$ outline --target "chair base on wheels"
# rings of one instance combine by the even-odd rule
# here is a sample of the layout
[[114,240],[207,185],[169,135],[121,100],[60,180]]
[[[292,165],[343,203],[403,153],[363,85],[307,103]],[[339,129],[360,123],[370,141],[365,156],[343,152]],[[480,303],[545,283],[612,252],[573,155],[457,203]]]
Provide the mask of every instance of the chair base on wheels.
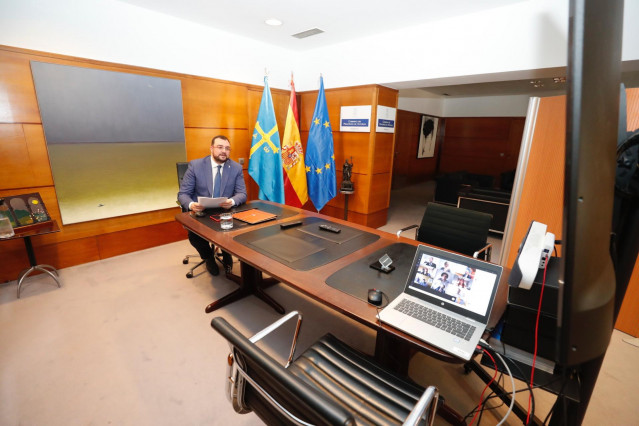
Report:
[[[205,264],[206,260],[202,260],[195,265],[196,266],[191,267],[187,273],[186,274],[186,278],[193,278],[194,274],[194,270],[204,264]],[[182,261],[183,264],[188,264],[190,259],[190,258],[201,257],[198,255],[186,255]]]
[[[232,256],[231,258],[230,253],[227,257],[231,261],[224,262],[224,257],[219,248],[216,248],[213,254],[215,258],[222,266],[227,274],[232,271],[233,263]],[[187,278],[193,278],[195,269],[202,265],[206,263],[206,260],[200,260],[196,265],[190,268],[186,275]],[[191,258],[201,258],[197,253],[193,255],[187,255],[183,258],[182,263],[184,264],[188,264]]]

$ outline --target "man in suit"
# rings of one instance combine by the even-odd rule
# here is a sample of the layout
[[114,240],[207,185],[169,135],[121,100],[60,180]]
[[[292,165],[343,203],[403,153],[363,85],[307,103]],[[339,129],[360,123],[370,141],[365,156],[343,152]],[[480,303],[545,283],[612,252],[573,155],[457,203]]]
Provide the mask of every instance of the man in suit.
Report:
[[[197,202],[197,196],[210,197],[225,197],[226,199],[220,206],[226,209],[245,203],[247,198],[245,183],[242,171],[242,166],[229,158],[231,148],[228,138],[222,135],[213,137],[210,148],[211,155],[203,158],[191,161],[181,183],[177,198],[185,211],[193,211],[197,214],[204,211],[204,206]],[[202,259],[206,261],[206,266],[211,275],[219,275],[219,269],[215,261],[213,248],[208,241],[189,231],[188,235],[190,243],[195,247]],[[232,258],[230,254],[223,251],[223,261],[226,271],[232,270]]]

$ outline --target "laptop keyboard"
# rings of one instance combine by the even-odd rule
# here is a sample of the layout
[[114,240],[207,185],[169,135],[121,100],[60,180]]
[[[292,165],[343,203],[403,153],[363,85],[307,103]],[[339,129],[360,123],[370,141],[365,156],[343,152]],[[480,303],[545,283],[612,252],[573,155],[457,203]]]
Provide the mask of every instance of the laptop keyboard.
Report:
[[406,299],[403,299],[393,308],[399,311],[414,318],[426,323],[465,340],[470,340],[476,328],[476,327],[466,323],[447,315],[421,305]]

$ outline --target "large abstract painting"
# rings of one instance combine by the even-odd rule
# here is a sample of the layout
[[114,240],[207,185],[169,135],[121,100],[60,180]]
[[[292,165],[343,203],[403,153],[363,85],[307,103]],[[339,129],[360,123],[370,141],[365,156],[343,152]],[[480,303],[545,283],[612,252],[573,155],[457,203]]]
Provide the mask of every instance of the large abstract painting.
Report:
[[176,163],[186,159],[181,90],[180,81],[149,76],[38,62],[31,63],[45,135],[63,225],[174,207],[177,193]]

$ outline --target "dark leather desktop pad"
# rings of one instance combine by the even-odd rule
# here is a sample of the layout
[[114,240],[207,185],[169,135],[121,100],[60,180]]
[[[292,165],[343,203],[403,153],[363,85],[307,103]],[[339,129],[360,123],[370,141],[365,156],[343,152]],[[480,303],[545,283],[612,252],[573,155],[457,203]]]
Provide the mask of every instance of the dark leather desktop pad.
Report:
[[[277,219],[282,219],[296,215],[298,212],[294,210],[286,208],[285,206],[274,205],[257,201],[249,201],[249,202],[228,210],[222,208],[212,209],[207,209],[204,216],[201,217],[193,216],[197,221],[216,231],[223,231],[220,226],[220,223],[210,218],[210,216],[219,217],[220,213],[228,211],[233,212],[238,212],[252,209],[256,209],[277,215]],[[240,229],[252,225],[239,220],[233,220],[234,227],[231,229]]]
[[[324,219],[313,217],[305,217],[301,226],[282,230],[278,224],[258,229],[236,236],[234,240],[279,262],[296,270],[304,271],[313,269],[331,262],[356,251],[378,240],[380,236],[343,225],[337,225]],[[319,224],[326,224],[340,228],[341,232],[337,234],[318,230]]]
[[[326,284],[330,286],[362,300],[367,301],[369,289],[374,288],[380,290],[387,296],[383,298],[382,306],[386,305],[395,298],[403,291],[416,251],[417,247],[404,243],[394,243],[375,252],[370,255],[355,262],[348,266],[341,269],[333,274],[326,280]],[[379,260],[384,254],[388,254],[395,269],[387,274],[371,268],[369,265]]]

